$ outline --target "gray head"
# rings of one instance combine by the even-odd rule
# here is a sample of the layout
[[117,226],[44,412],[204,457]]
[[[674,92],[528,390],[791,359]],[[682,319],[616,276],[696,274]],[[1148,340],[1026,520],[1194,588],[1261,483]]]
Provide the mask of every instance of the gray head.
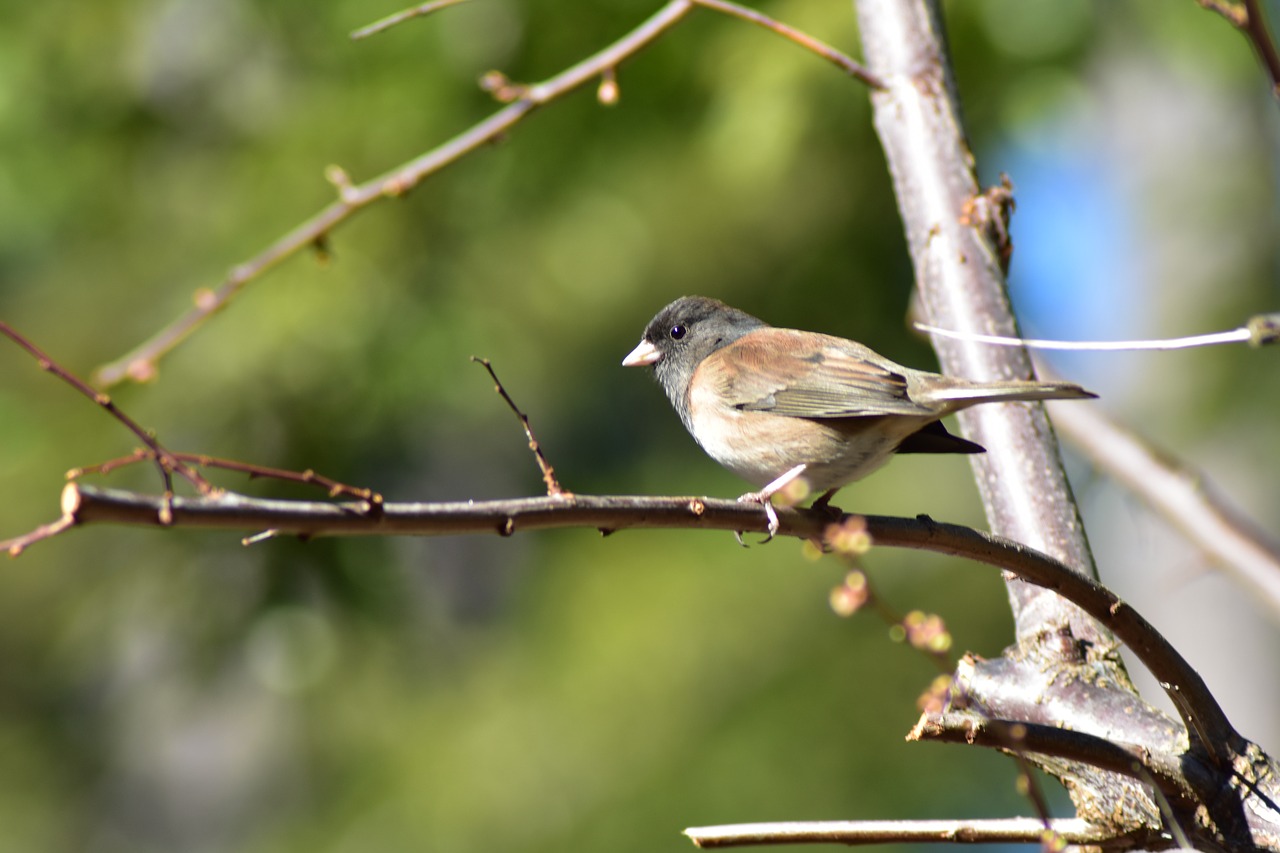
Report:
[[658,380],[675,408],[686,422],[688,417],[687,390],[696,368],[704,358],[753,330],[768,327],[766,323],[753,316],[711,298],[699,296],[687,296],[676,300],[658,312],[645,329],[641,342],[623,361],[624,366],[652,365]]

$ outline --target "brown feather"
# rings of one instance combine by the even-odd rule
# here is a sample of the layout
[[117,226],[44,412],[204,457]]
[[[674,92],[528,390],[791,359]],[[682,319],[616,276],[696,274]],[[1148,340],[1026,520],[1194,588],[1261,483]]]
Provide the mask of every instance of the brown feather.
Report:
[[911,400],[905,375],[895,369],[899,366],[879,357],[865,347],[840,338],[784,329],[757,329],[708,356],[698,372],[715,378],[728,403],[743,411],[760,411],[783,416],[822,419],[892,415],[918,416],[934,414],[934,410]]

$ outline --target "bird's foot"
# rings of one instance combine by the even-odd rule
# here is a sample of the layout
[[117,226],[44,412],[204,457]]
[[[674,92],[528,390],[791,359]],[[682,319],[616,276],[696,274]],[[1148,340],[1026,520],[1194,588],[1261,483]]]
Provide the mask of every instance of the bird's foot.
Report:
[[[771,541],[776,535],[780,527],[780,521],[771,501],[773,496],[796,480],[808,468],[807,464],[802,464],[797,465],[766,485],[758,492],[747,493],[738,498],[739,502],[760,503],[765,513],[768,522],[767,527],[768,535],[761,544]],[[744,545],[740,532],[735,531],[735,536],[740,545]]]

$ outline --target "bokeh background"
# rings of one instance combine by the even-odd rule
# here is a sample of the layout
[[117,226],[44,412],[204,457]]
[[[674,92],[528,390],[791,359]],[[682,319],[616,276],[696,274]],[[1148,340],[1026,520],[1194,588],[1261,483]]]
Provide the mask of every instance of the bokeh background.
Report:
[[[1007,760],[975,750],[903,743],[934,669],[868,613],[842,621],[826,605],[841,566],[806,560],[795,542],[741,549],[720,533],[571,531],[488,538],[274,541],[242,548],[236,535],[92,527],[39,545],[4,567],[0,608],[0,849],[30,851],[688,850],[684,826],[762,820],[1028,815]],[[352,220],[332,236],[329,261],[299,255],[261,279],[163,363],[155,383],[117,388],[116,400],[171,447],[327,474],[403,501],[537,495],[542,486],[518,426],[470,355],[488,356],[532,422],[567,487],[578,492],[737,495],[744,487],[700,453],[647,375],[618,366],[658,307],[686,292],[715,295],[776,323],[852,336],[909,365],[936,363],[903,322],[912,276],[864,89],[813,56],[756,28],[703,12],[620,69],[621,102],[607,109],[585,90],[534,114],[505,141]],[[658,8],[658,0],[478,0],[357,44],[346,33],[398,8],[348,0],[99,0],[5,6],[0,13],[0,315],[81,375],[120,355],[185,309],[192,297],[332,199],[323,170],[337,163],[361,181],[433,147],[496,109],[475,80],[494,67],[523,82],[546,78],[618,37]],[[958,77],[983,180],[1008,172],[1017,189],[1013,293],[1029,334],[1087,338],[1186,334],[1230,328],[1278,304],[1277,108],[1246,42],[1191,0],[967,0],[946,6]],[[1105,579],[1171,635],[1247,734],[1277,751],[1277,618],[1074,454],[1070,465]],[[1267,530],[1280,526],[1278,354],[1239,347],[1165,355],[1086,355],[1057,365],[1103,394],[1102,406],[1202,470]],[[127,453],[136,444],[125,431],[8,345],[0,348],[0,538],[54,518],[64,470]],[[933,556],[874,550],[865,563],[879,594],[896,608],[941,612],[961,649],[994,656],[1011,637],[1004,592],[994,571]],[[966,460],[910,457],[843,493],[845,508],[983,523]],[[760,8],[857,55],[857,32],[849,3],[788,0]],[[311,496],[282,485],[216,477],[253,495]],[[111,475],[113,485],[156,489],[154,473],[141,468]]]

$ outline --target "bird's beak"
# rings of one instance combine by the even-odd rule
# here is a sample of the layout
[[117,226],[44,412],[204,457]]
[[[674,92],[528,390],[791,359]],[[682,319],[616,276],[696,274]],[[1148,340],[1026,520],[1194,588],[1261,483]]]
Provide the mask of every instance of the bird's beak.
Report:
[[662,358],[662,353],[650,342],[642,339],[639,345],[621,361],[623,366],[643,366],[655,364]]

